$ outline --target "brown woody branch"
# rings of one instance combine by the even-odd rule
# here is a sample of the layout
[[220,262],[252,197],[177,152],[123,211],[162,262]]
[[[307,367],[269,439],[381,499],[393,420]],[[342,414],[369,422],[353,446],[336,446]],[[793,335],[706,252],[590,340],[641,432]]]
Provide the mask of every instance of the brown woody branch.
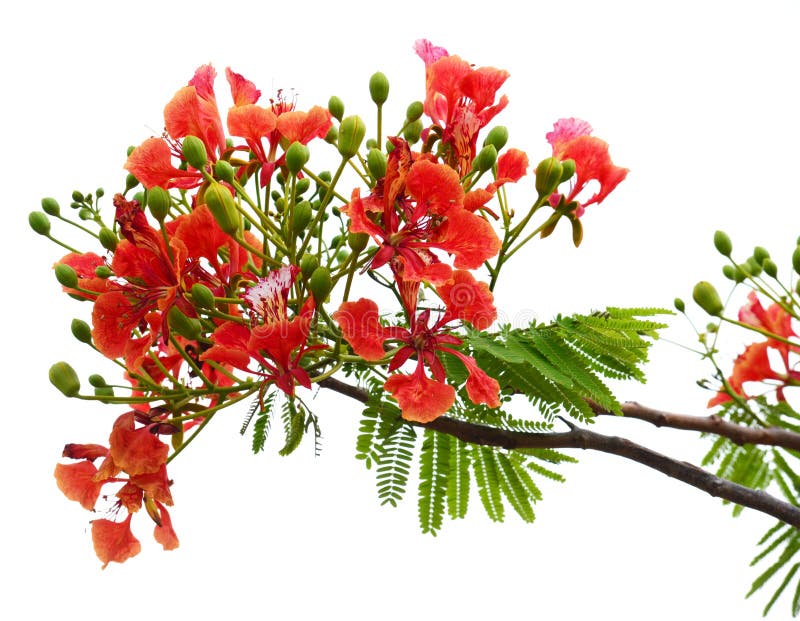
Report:
[[[749,488],[716,476],[690,463],[678,461],[621,437],[604,435],[576,427],[568,422],[569,432],[540,433],[503,430],[444,417],[440,417],[429,423],[418,425],[453,436],[469,443],[510,449],[531,448],[551,448],[555,449],[574,448],[594,450],[620,456],[637,462],[706,492],[711,495],[770,515],[796,528],[800,528],[800,508],[780,500],[762,491]],[[622,408],[633,412],[631,416],[652,422],[661,421],[663,426],[671,426],[664,420],[671,420],[677,425],[681,423],[696,425],[676,428],[715,432],[710,427],[713,423],[705,422],[709,429],[697,429],[697,421],[669,419],[670,415],[635,404],[627,404]],[[368,393],[362,389],[333,378],[321,380],[320,385],[362,402],[368,401]],[[680,419],[700,418],[673,414]],[[668,418],[659,418],[658,414],[665,414]]]

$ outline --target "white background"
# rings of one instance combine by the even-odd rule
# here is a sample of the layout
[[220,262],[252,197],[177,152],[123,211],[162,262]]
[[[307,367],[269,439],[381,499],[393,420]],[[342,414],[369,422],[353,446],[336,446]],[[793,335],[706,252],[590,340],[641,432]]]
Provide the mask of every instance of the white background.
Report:
[[[464,522],[448,523],[437,539],[418,533],[414,489],[401,509],[379,508],[372,474],[353,458],[358,406],[334,395],[319,395],[314,402],[326,432],[323,455],[314,460],[309,442],[285,460],[274,443],[257,457],[238,433],[242,412],[225,412],[171,468],[179,551],[162,553],[144,516],[134,520],[144,549],[137,558],[101,571],[91,548],[89,514],[60,495],[51,474],[65,442],[105,442],[117,410],[63,398],[47,381],[47,368],[61,358],[74,364],[82,377],[111,368],[68,334],[72,316],[88,317],[88,307],[61,295],[49,268],[64,253],[27,229],[26,217],[43,196],[55,196],[66,210],[71,190],[104,187],[109,196],[122,187],[125,148],[161,131],[163,106],[201,63],[213,62],[221,76],[228,65],[255,82],[268,98],[277,88],[295,89],[301,110],[339,94],[350,112],[371,118],[366,84],[373,71],[382,70],[392,82],[387,118],[397,125],[408,102],[424,98],[424,70],[411,45],[423,36],[476,64],[506,68],[512,75],[503,90],[512,102],[497,121],[510,127],[511,141],[535,162],[550,154],[544,136],[559,116],[584,117],[611,146],[612,158],[632,172],[603,205],[590,207],[584,218],[585,242],[576,252],[565,229],[525,250],[496,293],[498,307],[511,321],[618,305],[670,306],[676,294],[689,299],[692,285],[702,278],[723,284],[711,238],[716,227],[730,232],[737,250],[766,245],[785,274],[798,232],[796,175],[798,168],[798,11],[794,2],[528,2],[436,2],[251,2],[19,3],[3,17],[0,58],[3,71],[1,152],[3,228],[3,425],[2,476],[0,614],[5,618],[170,617],[370,619],[486,618],[599,619],[757,618],[769,593],[742,600],[756,572],[747,567],[757,539],[773,520],[749,513],[734,521],[718,500],[614,456],[583,454],[563,485],[546,485],[535,525],[490,523],[477,502]],[[662,342],[653,351],[649,385],[617,387],[619,397],[674,411],[703,415],[708,394],[694,385],[708,370],[693,354]],[[624,435],[681,459],[698,462],[708,444],[691,433],[652,430],[638,421],[601,420],[595,430]],[[691,346],[693,335],[679,316],[668,336]],[[223,79],[216,85],[221,110],[230,104]],[[784,618],[789,602],[779,602],[773,618]]]

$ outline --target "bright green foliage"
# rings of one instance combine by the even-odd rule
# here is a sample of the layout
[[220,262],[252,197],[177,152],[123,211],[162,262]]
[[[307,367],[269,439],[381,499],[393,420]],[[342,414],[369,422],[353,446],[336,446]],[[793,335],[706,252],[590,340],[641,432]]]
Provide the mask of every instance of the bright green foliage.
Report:
[[419,521],[423,532],[435,535],[442,526],[442,521],[445,510],[445,499],[447,494],[450,466],[450,459],[449,454],[451,446],[449,437],[426,429],[420,455],[420,464],[418,498]]
[[263,399],[256,399],[252,402],[241,428],[240,433],[244,435],[253,418],[257,414],[256,420],[253,426],[252,449],[254,454],[263,451],[270,430],[272,406],[276,392],[271,392]]

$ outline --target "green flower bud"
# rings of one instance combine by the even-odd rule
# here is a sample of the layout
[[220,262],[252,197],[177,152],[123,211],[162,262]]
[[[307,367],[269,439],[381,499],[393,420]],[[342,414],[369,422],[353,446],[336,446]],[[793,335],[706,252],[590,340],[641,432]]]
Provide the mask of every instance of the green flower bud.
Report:
[[410,122],[415,121],[421,117],[423,113],[423,103],[420,101],[416,101],[409,104],[406,113],[406,120]]
[[215,301],[213,292],[205,285],[201,283],[194,283],[191,288],[191,295],[194,302],[197,307],[205,309],[212,310],[215,308]]
[[163,222],[167,216],[171,205],[171,198],[168,191],[158,186],[155,186],[147,191],[147,206],[155,219],[159,222]]
[[575,161],[571,159],[568,159],[561,162],[562,166],[562,171],[561,182],[567,181],[574,175],[576,170],[576,166]]
[[509,136],[507,127],[501,126],[496,126],[491,129],[484,140],[484,146],[493,145],[498,152],[506,145]]
[[753,257],[756,262],[763,267],[764,261],[770,257],[769,252],[765,248],[757,245],[754,249]]
[[367,233],[354,233],[350,232],[347,238],[348,245],[354,253],[358,254],[366,248],[370,238]]
[[46,197],[41,200],[42,210],[47,214],[53,216],[58,216],[60,213],[60,207],[58,203],[55,198]]
[[777,266],[774,261],[770,258],[766,258],[762,264],[762,268],[767,275],[773,278],[777,278],[777,274],[778,270]]
[[332,288],[332,281],[328,267],[320,266],[315,269],[311,275],[308,282],[308,287],[314,299],[316,305],[319,307],[325,302]]
[[[415,144],[420,138],[423,128],[423,124],[420,118],[408,124],[407,124],[403,131],[403,138],[410,144]],[[394,145],[391,145],[393,150]]]
[[29,214],[29,224],[36,233],[40,235],[49,235],[50,231],[50,221],[46,214],[38,211],[34,211]]
[[720,316],[724,308],[720,298],[716,290],[712,284],[706,281],[701,281],[696,284],[693,290],[693,299],[704,311],[713,316]]
[[296,235],[303,231],[308,225],[312,218],[312,208],[310,202],[304,200],[295,205],[292,224],[294,233]]
[[295,188],[295,195],[299,196],[305,193],[310,187],[310,178],[305,177],[297,180]]
[[133,175],[129,173],[126,176],[125,184],[125,188],[124,192],[126,193],[130,190],[139,185],[138,179]]
[[95,270],[95,275],[100,278],[106,279],[113,275],[113,271],[109,267],[105,265],[99,265]]
[[368,151],[372,150],[370,149],[378,148],[378,144],[375,138],[368,138],[365,143],[365,146],[367,150]]
[[295,141],[290,145],[285,154],[285,160],[287,167],[292,175],[296,176],[302,169],[308,161],[310,154],[309,148],[299,142]]
[[724,265],[722,268],[722,272],[724,276],[730,280],[740,282],[737,279],[738,270],[734,266],[730,265]]
[[193,136],[185,136],[182,147],[182,155],[186,162],[195,169],[200,170],[204,168],[208,162],[208,157],[205,145],[200,138]]
[[674,306],[679,312],[684,313],[685,311],[685,305],[684,301],[680,298],[675,297],[674,302]]
[[51,366],[49,370],[49,379],[52,384],[67,397],[74,397],[79,394],[80,388],[80,381],[74,369],[66,362],[60,361]]
[[340,235],[336,235],[330,240],[329,247],[332,248],[338,248],[342,243],[342,236]]
[[374,103],[380,106],[388,99],[389,89],[389,82],[387,76],[381,72],[376,72],[371,77],[369,81],[369,87],[370,95]]
[[376,148],[372,148],[369,152],[367,158],[367,165],[371,175],[376,180],[383,178],[386,174],[387,158],[383,152]]
[[358,151],[366,133],[366,126],[363,120],[358,116],[349,116],[342,120],[340,126],[337,145],[338,150],[342,157],[348,159],[354,156]]
[[749,257],[745,263],[745,270],[749,275],[754,277],[760,275],[762,271],[762,266],[758,263],[754,257]]
[[85,198],[81,192],[77,190],[74,190],[71,195],[74,202],[83,203],[85,200]]
[[792,264],[794,271],[798,274],[800,274],[800,245],[798,245],[794,251],[792,255]]
[[233,166],[227,160],[218,160],[214,166],[214,176],[220,180],[232,184],[235,177],[235,172]]
[[309,279],[312,274],[317,268],[319,266],[319,262],[317,256],[309,253],[304,255],[301,259],[299,266],[302,274],[305,279]]
[[174,305],[169,309],[167,317],[170,328],[185,338],[192,340],[196,340],[200,335],[202,328],[201,322],[197,319],[186,316],[177,306]]
[[492,145],[487,145],[481,149],[473,161],[472,168],[482,173],[490,170],[497,160],[497,149]]
[[141,191],[138,192],[133,195],[133,200],[134,200],[139,203],[142,207],[146,205],[146,196],[145,192]]
[[543,160],[538,164],[535,173],[535,187],[540,197],[548,196],[554,192],[558,187],[562,180],[563,174],[563,165],[557,158],[551,157]]
[[94,392],[95,396],[100,397],[114,397],[114,391],[113,387],[109,386],[103,386],[101,387],[95,387]]
[[78,282],[77,272],[70,266],[59,262],[54,268],[55,276],[59,283],[68,288],[73,288],[77,286]]
[[229,235],[234,235],[239,229],[239,218],[234,199],[229,190],[225,187],[218,183],[213,182],[206,188],[203,196],[203,200],[209,209],[222,230]]
[[345,106],[342,100],[337,96],[331,96],[328,103],[328,110],[335,119],[341,121],[343,117],[345,109]]
[[91,374],[88,379],[89,384],[97,388],[103,387],[107,385],[106,381],[101,375],[97,374]]
[[73,335],[78,341],[87,344],[92,344],[92,340],[91,329],[87,322],[77,318],[74,318],[71,323],[70,328]]
[[732,243],[728,235],[724,232],[718,229],[714,234],[714,245],[718,252],[723,256],[730,257],[732,250]]
[[96,195],[97,199],[99,199],[105,195],[104,189],[101,187],[100,187],[96,189]]
[[117,235],[110,229],[104,226],[100,230],[98,234],[99,240],[103,248],[112,252],[116,249],[118,241]]
[[336,127],[332,125],[329,129],[324,139],[327,143],[333,145],[338,143],[338,139],[339,131]]
[[78,214],[79,218],[84,221],[90,220],[94,218],[94,214],[90,209],[86,208],[80,208]]
[[350,255],[349,251],[345,249],[342,249],[337,252],[336,259],[339,264],[341,264],[347,261]]

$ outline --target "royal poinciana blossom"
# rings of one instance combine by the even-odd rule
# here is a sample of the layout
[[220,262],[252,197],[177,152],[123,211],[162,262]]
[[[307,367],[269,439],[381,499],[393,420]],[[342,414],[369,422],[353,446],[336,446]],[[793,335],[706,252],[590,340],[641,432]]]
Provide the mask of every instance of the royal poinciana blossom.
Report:
[[[320,419],[305,402],[315,384],[341,373],[378,381],[406,421],[421,425],[461,408],[495,412],[506,399],[499,381],[479,365],[468,344],[468,334],[496,329],[497,312],[492,289],[506,260],[544,228],[532,229],[537,210],[551,202],[556,210],[545,209],[548,235],[562,215],[574,221],[589,204],[602,202],[628,172],[610,162],[607,143],[592,136],[587,123],[562,118],[547,138],[558,173],[547,192],[537,191],[526,152],[506,145],[508,129],[494,126],[479,151],[479,140],[509,101],[500,91],[509,75],[505,70],[475,66],[422,39],[414,48],[421,58],[419,100],[410,106],[399,136],[365,140],[366,124],[359,116],[345,116],[341,99],[299,110],[279,92],[265,104],[255,83],[227,68],[225,72],[232,102],[220,106],[215,93],[216,70],[203,64],[164,107],[164,134],[147,138],[121,162],[130,175],[124,191],[113,196],[114,214],[104,222],[95,197],[75,192],[72,205],[100,243],[84,251],[72,248],[55,267],[65,292],[91,306],[91,327],[80,319],[73,323],[74,335],[123,367],[128,390],[95,374],[89,378],[95,394],[82,393],[78,374],[64,362],[53,366],[49,378],[66,396],[98,401],[119,409],[108,444],[67,444],[63,456],[75,461],[55,468],[59,489],[86,509],[97,512],[100,498],[113,498],[104,515],[91,523],[95,549],[103,564],[124,561],[141,550],[129,526],[142,505],[156,524],[155,537],[167,550],[179,545],[166,508],[173,503],[167,464],[224,409],[246,400],[265,434],[267,417],[281,416],[287,439],[282,454],[291,452]],[[534,199],[516,210],[508,204],[504,185],[513,183],[534,193]],[[334,173],[315,168],[312,151],[331,148],[341,162]],[[377,73],[370,82],[370,94],[379,107],[388,97],[388,78]],[[45,214],[32,214],[30,223],[38,233],[51,233]],[[380,309],[377,301],[388,290],[398,304]],[[594,180],[600,190],[586,201],[578,195]],[[45,198],[45,213],[59,215],[58,203]],[[575,175],[561,173],[564,160],[574,161]],[[552,190],[571,183],[566,195]]]

